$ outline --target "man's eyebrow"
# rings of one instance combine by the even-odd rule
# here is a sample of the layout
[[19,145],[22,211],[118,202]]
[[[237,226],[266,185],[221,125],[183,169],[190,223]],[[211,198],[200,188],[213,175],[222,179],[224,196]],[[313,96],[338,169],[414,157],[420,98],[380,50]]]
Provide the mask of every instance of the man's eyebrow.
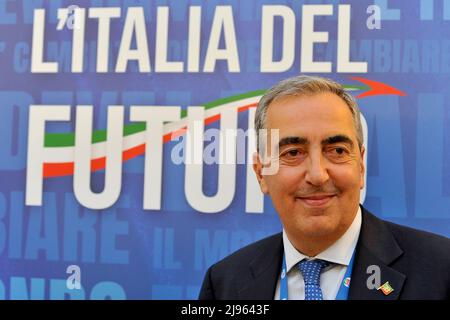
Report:
[[304,145],[308,144],[308,140],[304,137],[294,136],[289,136],[281,139],[280,138],[279,144],[279,148],[281,148],[287,145]]
[[345,143],[349,145],[353,148],[354,146],[354,144],[350,137],[346,136],[348,135],[338,134],[340,135],[334,135],[322,140],[321,143],[323,145],[333,144],[338,143]]

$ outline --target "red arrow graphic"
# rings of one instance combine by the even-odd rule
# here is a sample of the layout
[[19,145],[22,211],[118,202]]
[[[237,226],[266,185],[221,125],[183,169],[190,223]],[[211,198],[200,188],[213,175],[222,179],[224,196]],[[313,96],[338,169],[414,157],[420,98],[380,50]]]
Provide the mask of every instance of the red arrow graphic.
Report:
[[362,98],[370,96],[379,95],[393,95],[406,96],[406,93],[403,92],[393,87],[380,82],[375,81],[359,77],[350,77],[350,79],[361,82],[362,83],[368,86],[370,89],[358,95],[356,98]]

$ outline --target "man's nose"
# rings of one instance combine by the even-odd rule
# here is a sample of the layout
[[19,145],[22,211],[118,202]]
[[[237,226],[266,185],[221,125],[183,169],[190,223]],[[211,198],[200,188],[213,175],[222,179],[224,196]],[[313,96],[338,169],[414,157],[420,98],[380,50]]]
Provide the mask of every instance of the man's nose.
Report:
[[307,164],[305,180],[312,185],[318,186],[322,185],[328,181],[329,179],[328,169],[326,165],[326,161],[321,153],[317,154],[310,155],[309,160]]

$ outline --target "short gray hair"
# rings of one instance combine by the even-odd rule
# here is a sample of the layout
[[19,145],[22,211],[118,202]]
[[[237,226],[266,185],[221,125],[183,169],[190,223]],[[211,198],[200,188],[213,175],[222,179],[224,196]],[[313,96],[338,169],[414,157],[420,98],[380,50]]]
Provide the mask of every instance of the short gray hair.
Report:
[[260,100],[257,107],[255,115],[255,130],[259,141],[260,136],[259,134],[261,129],[266,129],[267,110],[270,104],[281,97],[294,96],[308,96],[316,94],[329,92],[338,95],[347,105],[351,112],[356,131],[358,145],[361,150],[363,143],[363,132],[360,117],[360,111],[356,101],[352,95],[345,91],[344,87],[338,83],[330,79],[316,76],[311,76],[299,75],[281,81],[268,90]]

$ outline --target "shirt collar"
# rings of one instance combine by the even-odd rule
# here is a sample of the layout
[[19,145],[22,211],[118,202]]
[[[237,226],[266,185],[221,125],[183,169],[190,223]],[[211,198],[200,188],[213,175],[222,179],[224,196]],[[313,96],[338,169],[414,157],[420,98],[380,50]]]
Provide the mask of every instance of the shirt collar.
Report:
[[288,238],[284,228],[283,231],[283,243],[286,260],[287,273],[299,262],[306,258],[309,259],[311,258],[324,260],[338,264],[348,266],[356,246],[358,240],[361,227],[362,218],[361,215],[361,209],[358,205],[358,210],[352,223],[345,233],[333,244],[325,250],[314,257],[309,257],[297,251]]

